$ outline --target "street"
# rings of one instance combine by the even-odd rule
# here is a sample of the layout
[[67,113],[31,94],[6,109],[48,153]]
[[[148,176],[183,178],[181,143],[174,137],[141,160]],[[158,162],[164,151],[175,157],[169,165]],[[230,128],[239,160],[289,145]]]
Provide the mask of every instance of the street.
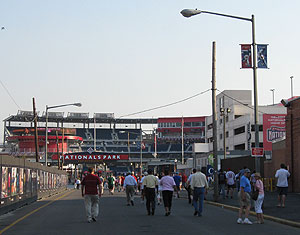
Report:
[[[282,234],[299,234],[300,230],[296,228],[272,222],[266,220],[264,225],[255,224],[251,225],[240,225],[236,223],[238,213],[206,204],[204,206],[204,212],[202,217],[193,217],[193,207],[188,204],[186,199],[178,199],[174,198],[172,214],[168,217],[164,217],[164,209],[162,205],[157,207],[155,216],[147,216],[145,206],[141,202],[139,196],[136,197],[134,206],[126,206],[125,193],[119,193],[109,196],[107,191],[100,201],[100,215],[97,222],[87,223],[85,215],[84,206],[80,190],[70,190],[69,192],[31,204],[5,215],[0,216],[0,226],[1,232],[8,226],[10,227],[2,234],[87,234],[139,234],[143,233],[154,234],[234,234]],[[254,221],[253,217],[249,218]]]

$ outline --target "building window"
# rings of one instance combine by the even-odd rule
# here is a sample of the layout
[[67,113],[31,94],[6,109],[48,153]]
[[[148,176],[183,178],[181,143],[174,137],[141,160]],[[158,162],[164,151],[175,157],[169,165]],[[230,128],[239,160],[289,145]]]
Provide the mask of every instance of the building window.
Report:
[[234,135],[236,135],[240,134],[245,133],[245,126],[244,126],[234,129]]
[[238,144],[240,145],[235,145],[234,148],[236,150],[245,150],[245,144]]
[[226,118],[226,124],[229,120],[229,117],[227,115]]
[[220,139],[224,138],[223,137],[222,133],[221,135],[220,133]]
[[226,132],[226,138],[230,137],[229,136],[229,132],[227,130]]
[[[255,125],[251,125],[251,131],[255,131]],[[259,125],[259,131],[263,131],[263,125]]]
[[213,124],[209,124],[207,127],[208,131],[209,130],[213,128]]
[[234,118],[237,119],[240,117],[244,116],[242,115],[235,115]]
[[[261,148],[263,148],[263,143],[261,141],[259,144],[260,149]],[[255,148],[255,143],[251,143],[251,147],[254,148]]]
[[191,127],[191,124],[193,123],[189,122],[184,122],[184,127]]

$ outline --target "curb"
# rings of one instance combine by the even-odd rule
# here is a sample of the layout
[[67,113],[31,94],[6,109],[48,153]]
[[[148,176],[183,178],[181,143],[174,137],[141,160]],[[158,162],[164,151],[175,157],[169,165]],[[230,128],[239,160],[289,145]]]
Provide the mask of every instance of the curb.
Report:
[[[271,221],[295,227],[300,228],[300,223],[298,222],[293,221],[279,218],[277,217],[266,215],[264,213],[264,219],[271,220]],[[237,207],[228,205],[220,203],[209,201],[206,200],[205,203],[208,204],[215,206],[216,206],[227,209],[234,211],[238,211],[240,209]],[[252,211],[250,211],[250,215],[256,216],[256,213]]]

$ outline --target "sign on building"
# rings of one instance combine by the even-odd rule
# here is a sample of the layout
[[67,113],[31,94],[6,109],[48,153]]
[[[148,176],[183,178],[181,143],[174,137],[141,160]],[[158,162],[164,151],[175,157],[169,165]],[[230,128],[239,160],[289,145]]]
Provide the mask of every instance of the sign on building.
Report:
[[282,114],[264,114],[263,117],[263,145],[265,150],[268,151],[272,151],[272,144],[273,142],[284,138],[286,134],[285,123],[285,119],[286,115]]

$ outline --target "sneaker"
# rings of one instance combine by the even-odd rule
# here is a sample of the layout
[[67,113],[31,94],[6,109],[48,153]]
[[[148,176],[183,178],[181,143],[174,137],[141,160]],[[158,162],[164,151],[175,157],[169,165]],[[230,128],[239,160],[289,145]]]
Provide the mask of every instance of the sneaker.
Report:
[[88,219],[87,222],[90,223],[92,222],[92,219]]
[[238,224],[242,224],[243,222],[244,221],[240,218],[238,218],[237,222]]
[[97,220],[96,218],[92,218],[92,219],[95,223]]
[[245,224],[252,225],[253,223],[247,218],[245,218],[243,222]]

